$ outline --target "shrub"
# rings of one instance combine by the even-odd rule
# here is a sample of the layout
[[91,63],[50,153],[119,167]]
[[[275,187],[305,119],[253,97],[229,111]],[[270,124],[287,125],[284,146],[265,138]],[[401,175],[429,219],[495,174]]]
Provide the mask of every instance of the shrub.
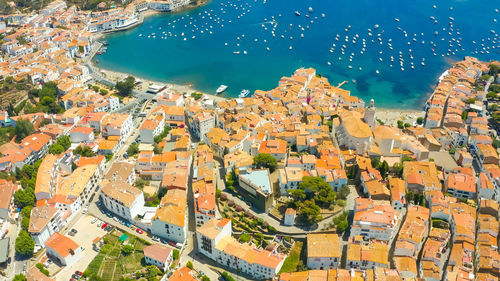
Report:
[[228,203],[229,206],[234,206],[235,205],[234,200],[229,200]]
[[193,268],[193,265],[191,261],[189,261],[186,263],[186,267],[187,267],[192,270],[193,270],[194,266]]
[[245,233],[246,234],[242,234],[239,239],[241,241],[239,242],[245,243],[250,241],[251,240],[251,236],[249,234]]
[[132,253],[134,249],[133,248],[133,247],[129,245],[125,245],[122,247],[122,251],[124,255],[128,255]]
[[221,275],[222,278],[226,281],[235,281],[235,279],[229,275],[225,270]]
[[227,194],[226,193],[222,193],[220,196],[220,199],[224,201],[227,200]]
[[175,249],[173,251],[173,259],[175,260],[179,259],[179,250]]

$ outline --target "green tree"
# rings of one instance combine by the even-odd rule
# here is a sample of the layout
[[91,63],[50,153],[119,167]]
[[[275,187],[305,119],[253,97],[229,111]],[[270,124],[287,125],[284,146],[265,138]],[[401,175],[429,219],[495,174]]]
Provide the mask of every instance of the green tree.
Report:
[[16,141],[19,142],[26,137],[30,135],[35,131],[32,123],[27,119],[20,119],[16,121],[16,125],[15,130]]
[[254,165],[258,168],[267,168],[272,172],[276,169],[277,165],[277,161],[274,157],[269,154],[261,153],[254,157]]
[[337,194],[337,196],[339,199],[346,200],[348,195],[350,194],[350,190],[348,186],[347,185],[343,185],[345,186],[342,186],[339,190]]
[[49,148],[49,153],[53,154],[58,155],[64,152],[65,151],[64,147],[59,144],[56,143],[52,145]]
[[35,203],[35,199],[34,192],[31,188],[24,188],[22,189],[18,189],[14,194],[14,202],[17,207],[22,209],[26,207],[27,206],[31,206]]
[[193,263],[190,261],[189,260],[186,264],[186,267],[192,270],[194,269]]
[[371,164],[373,168],[375,168],[379,167],[380,163],[380,157],[375,157],[371,158]]
[[475,98],[470,98],[466,100],[465,103],[468,104],[472,104],[476,102],[478,100]]
[[226,281],[235,281],[235,279],[229,275],[225,270],[221,275],[222,278]]
[[389,166],[388,164],[385,160],[379,165],[378,169],[380,172],[381,176],[385,179],[387,175],[387,174],[389,171]]
[[172,256],[173,254],[173,259],[175,260],[179,259],[179,251],[177,249],[173,249]]
[[128,147],[127,152],[128,156],[130,157],[136,155],[139,151],[138,144],[132,144]]
[[79,145],[73,152],[75,154],[80,155],[86,157],[91,157],[95,156],[95,154],[89,146],[83,146]]
[[496,93],[492,91],[491,91],[489,92],[488,92],[486,96],[488,100],[489,99],[490,100],[498,98],[497,97],[497,93]]
[[30,236],[25,230],[21,230],[15,242],[15,249],[18,254],[25,256],[32,256],[33,254],[35,243],[33,239]]
[[348,223],[347,219],[348,217],[348,213],[349,212],[345,211],[343,213],[333,219],[333,223],[336,225],[336,229],[337,233],[343,233],[348,227]]
[[17,274],[16,276],[15,274],[13,281],[27,281],[27,279],[24,274]]
[[397,127],[400,129],[404,129],[404,122],[400,120],[398,120],[397,123]]
[[154,143],[153,146],[153,152],[156,154],[162,154],[163,152],[162,146],[161,148],[158,144]]
[[135,182],[135,186],[141,189],[145,188],[144,187],[144,186],[149,185],[149,181],[145,180],[142,178],[137,178]]
[[302,178],[302,182],[299,183],[299,188],[305,191],[307,199],[314,199],[316,204],[327,207],[335,201],[336,195],[332,188],[329,184],[325,182],[323,178],[319,177],[311,177],[307,176]]
[[125,245],[122,247],[122,251],[124,255],[129,255],[133,252],[134,248],[130,245]]
[[304,200],[305,200],[306,196],[305,191],[302,189],[292,189],[288,191],[288,193],[292,198],[294,202],[300,202]]
[[132,90],[134,86],[135,82],[135,78],[131,76],[129,76],[123,80],[116,83],[115,87],[118,91],[118,93],[119,95],[124,97],[129,96],[132,94]]
[[310,224],[314,224],[322,220],[322,218],[320,214],[320,207],[315,204],[314,200],[306,200],[302,205],[298,213],[299,219]]
[[146,266],[146,278],[148,281],[152,281],[157,280],[157,276],[162,272],[155,266],[153,265],[150,265]]
[[500,146],[500,140],[496,139],[494,139],[492,143],[492,146],[496,149],[498,149]]
[[69,149],[71,145],[71,141],[69,136],[65,135],[66,136],[62,136],[57,139],[56,143],[62,146],[64,149],[65,150]]
[[417,119],[417,123],[418,125],[422,125],[424,120],[424,118],[422,117],[418,117]]

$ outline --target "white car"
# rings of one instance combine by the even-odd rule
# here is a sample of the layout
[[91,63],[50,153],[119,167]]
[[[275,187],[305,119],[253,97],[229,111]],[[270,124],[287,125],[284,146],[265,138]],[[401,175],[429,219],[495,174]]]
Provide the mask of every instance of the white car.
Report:
[[100,228],[104,223],[105,222],[100,221],[102,222],[99,222],[97,226]]
[[93,218],[95,219],[92,219],[91,223],[93,224],[98,221],[98,218]]

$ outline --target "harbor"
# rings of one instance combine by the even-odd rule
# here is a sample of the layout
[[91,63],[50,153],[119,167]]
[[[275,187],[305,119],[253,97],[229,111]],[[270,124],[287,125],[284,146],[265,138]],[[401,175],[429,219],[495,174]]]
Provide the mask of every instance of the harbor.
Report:
[[[483,16],[474,26],[464,23],[463,15],[472,4],[446,1],[438,5],[430,0],[420,7],[409,6],[397,12],[383,7],[382,15],[372,15],[364,22],[357,22],[345,13],[334,18],[332,12],[337,9],[344,11],[358,9],[350,4],[329,3],[324,5],[315,0],[306,6],[294,5],[285,8],[279,3],[261,1],[213,1],[198,9],[176,14],[156,14],[144,19],[144,24],[131,30],[104,36],[111,43],[106,53],[99,56],[99,65],[103,68],[132,74],[149,79],[181,84],[191,83],[200,91],[215,94],[221,83],[230,87],[220,95],[227,97],[238,97],[242,89],[256,90],[272,88],[282,73],[286,73],[299,66],[312,66],[331,81],[350,81],[344,87],[363,99],[377,98],[383,107],[419,108],[431,92],[437,78],[450,64],[468,55],[492,58],[499,57],[499,37],[495,31],[498,15],[492,7],[481,6]],[[427,17],[416,17],[410,13],[414,8]],[[129,69],[124,61],[132,61],[136,68]],[[133,50],[149,50],[143,53]]]

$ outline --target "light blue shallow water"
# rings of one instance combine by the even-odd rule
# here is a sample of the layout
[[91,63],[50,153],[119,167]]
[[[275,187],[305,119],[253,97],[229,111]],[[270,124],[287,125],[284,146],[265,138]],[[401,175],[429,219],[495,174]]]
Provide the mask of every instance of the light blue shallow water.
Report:
[[[180,14],[160,14],[146,18],[142,25],[131,30],[108,35],[106,39],[110,44],[106,53],[96,57],[99,67],[129,73],[148,79],[183,84],[192,84],[198,90],[213,93],[220,84],[229,85],[226,96],[237,96],[242,89],[257,90],[268,90],[277,86],[280,77],[291,75],[298,67],[314,67],[334,85],[345,80],[351,81],[344,88],[367,101],[373,97],[379,107],[398,108],[421,108],[441,73],[453,62],[467,55],[473,55],[483,60],[500,59],[500,13],[494,10],[500,9],[500,1],[494,0],[427,0],[409,1],[391,0],[377,1],[371,0],[341,1],[309,0],[305,1],[291,0],[246,0],[234,1],[214,0],[205,6]],[[399,58],[404,60],[402,72]],[[314,10],[311,14],[308,10],[309,6]],[[345,44],[344,54],[340,51]]]

